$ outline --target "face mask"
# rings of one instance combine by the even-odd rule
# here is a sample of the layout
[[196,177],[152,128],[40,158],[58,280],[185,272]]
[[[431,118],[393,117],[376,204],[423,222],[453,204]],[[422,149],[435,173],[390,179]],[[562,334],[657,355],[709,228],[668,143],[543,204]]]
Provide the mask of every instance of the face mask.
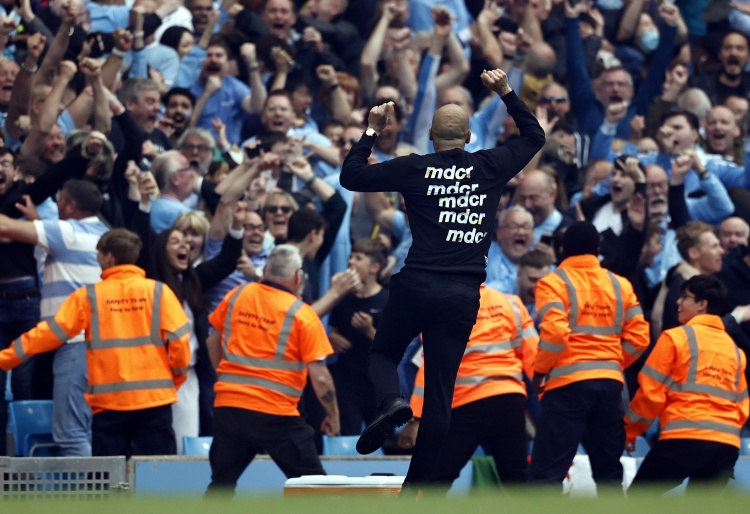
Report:
[[645,52],[650,53],[654,51],[657,47],[659,43],[659,38],[660,36],[658,30],[650,30],[641,34],[639,43],[639,47]]

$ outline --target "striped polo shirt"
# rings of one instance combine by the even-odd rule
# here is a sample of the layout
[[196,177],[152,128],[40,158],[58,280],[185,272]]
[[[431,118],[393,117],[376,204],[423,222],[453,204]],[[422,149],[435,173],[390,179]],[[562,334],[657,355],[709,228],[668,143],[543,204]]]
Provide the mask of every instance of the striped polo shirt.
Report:
[[[38,237],[38,245],[49,253],[45,262],[40,311],[42,321],[54,317],[62,303],[76,290],[83,286],[101,281],[101,269],[97,259],[97,244],[101,236],[109,231],[109,227],[95,215],[79,220],[35,220],[34,224]],[[83,334],[79,334],[68,342],[83,341]]]

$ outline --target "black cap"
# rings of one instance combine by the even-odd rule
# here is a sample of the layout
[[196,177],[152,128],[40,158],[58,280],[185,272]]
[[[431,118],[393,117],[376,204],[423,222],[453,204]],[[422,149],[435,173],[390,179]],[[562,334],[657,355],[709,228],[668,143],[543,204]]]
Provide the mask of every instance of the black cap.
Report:
[[573,224],[566,229],[563,238],[563,250],[566,257],[581,255],[592,255],[597,256],[599,253],[600,235],[595,226],[590,221],[580,221]]

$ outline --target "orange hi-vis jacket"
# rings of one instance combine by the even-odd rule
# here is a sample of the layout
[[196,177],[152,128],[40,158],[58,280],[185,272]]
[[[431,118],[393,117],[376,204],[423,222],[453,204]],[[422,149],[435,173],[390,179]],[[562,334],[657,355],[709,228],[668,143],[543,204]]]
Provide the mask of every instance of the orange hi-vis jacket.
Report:
[[268,283],[260,282],[241,285],[229,292],[209,317],[212,326],[222,334],[221,342],[223,353],[217,371],[215,407],[235,407],[273,415],[299,416],[298,404],[308,377],[307,365],[333,354],[333,350],[321,321],[313,309],[289,291]]
[[546,376],[545,391],[561,387],[578,381],[596,379],[611,379],[623,382],[622,370],[632,364],[649,346],[649,327],[629,281],[602,268],[596,256],[588,255],[567,257],[555,271],[540,280],[535,287],[536,308],[540,321],[540,341],[534,365],[535,372]]
[[103,282],[79,288],[64,302],[52,320],[40,322],[36,327],[15,340],[12,346],[0,353],[0,367],[6,370],[15,367],[34,355],[55,349],[85,329],[85,343],[87,347],[88,387],[85,397],[94,414],[104,411],[132,411],[172,404],[177,401],[176,389],[185,381],[190,358],[190,326],[186,315],[178,299],[169,287],[160,282],[145,278],[145,272],[135,265],[119,265],[102,271]]
[[[482,285],[480,292],[480,305],[476,321],[458,371],[452,404],[453,409],[482,399],[505,394],[519,393],[527,396],[522,373],[531,376],[539,337],[527,309],[519,297],[502,293]],[[421,417],[424,391],[424,362],[418,371],[415,381],[415,387],[410,402],[415,417]]]
[[657,417],[661,428],[660,440],[681,439],[713,441],[740,448],[740,430],[748,418],[750,406],[745,375],[746,358],[726,332],[721,318],[714,315],[696,315],[685,325],[664,331],[661,335],[638,376],[639,388],[625,417],[627,440],[631,441],[646,431]]

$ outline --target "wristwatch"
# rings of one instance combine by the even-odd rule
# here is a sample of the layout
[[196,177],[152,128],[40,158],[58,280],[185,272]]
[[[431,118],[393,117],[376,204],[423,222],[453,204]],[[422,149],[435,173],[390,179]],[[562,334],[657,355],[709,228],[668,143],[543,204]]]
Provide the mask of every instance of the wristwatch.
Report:
[[365,135],[377,137],[378,135],[374,128],[368,127],[365,132]]

